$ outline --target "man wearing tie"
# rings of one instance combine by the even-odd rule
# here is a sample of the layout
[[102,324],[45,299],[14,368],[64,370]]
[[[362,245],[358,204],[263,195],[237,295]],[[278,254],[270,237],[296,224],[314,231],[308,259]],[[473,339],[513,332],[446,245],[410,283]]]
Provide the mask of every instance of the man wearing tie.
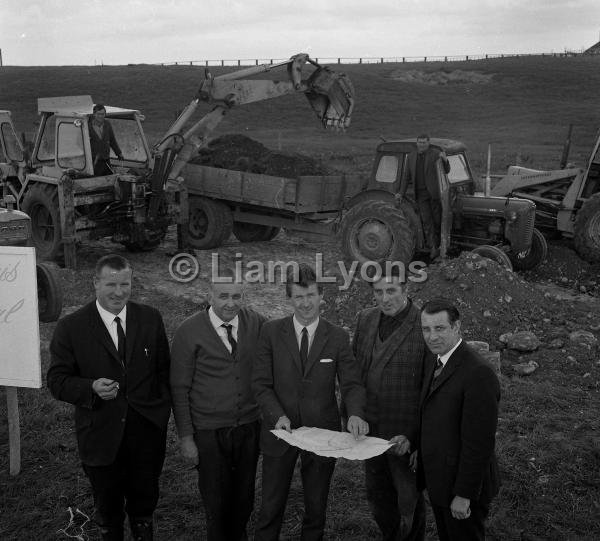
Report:
[[123,525],[125,510],[129,518],[133,539],[142,541],[153,540],[152,516],[160,494],[158,482],[165,456],[166,430],[171,408],[169,385],[169,348],[162,319],[158,311],[151,307],[130,301],[132,270],[127,260],[119,255],[107,255],[96,263],[94,282],[96,300],[59,321],[50,345],[51,361],[47,376],[48,387],[55,398],[75,405],[75,425],[80,457],[92,487],[96,511],[95,520],[99,525],[103,540],[119,541],[124,539]]
[[292,316],[267,322],[262,329],[254,367],[253,388],[262,413],[261,448],[263,452],[262,479],[262,503],[256,526],[255,541],[275,541],[279,539],[283,516],[296,461],[300,455],[305,510],[301,535],[301,541],[316,541],[322,539],[326,520],[326,509],[330,483],[336,459],[320,456],[291,446],[271,434],[270,429],[283,429],[289,431],[303,426],[323,428],[337,431],[341,430],[341,419],[335,392],[336,377],[339,381],[342,398],[348,415],[347,428],[356,438],[368,432],[368,424],[364,421],[365,391],[361,384],[359,370],[351,350],[347,332],[320,317],[320,306],[323,296],[322,284],[317,283],[314,269],[301,263],[296,269],[288,267],[286,293],[294,312]]
[[245,306],[244,284],[232,269],[222,269],[218,274],[214,268],[208,295],[209,307],[196,313],[184,321],[176,331],[172,344],[171,385],[173,397],[173,408],[183,457],[197,466],[199,487],[205,510],[208,541],[239,541],[247,539],[246,526],[253,508],[256,469],[259,453],[259,410],[251,389],[252,357],[255,351],[260,329],[265,320],[263,316]]
[[498,469],[494,450],[500,392],[498,379],[492,368],[470,347],[461,339],[459,312],[453,304],[443,299],[435,299],[426,303],[421,310],[421,324],[425,342],[434,355],[428,364],[421,399],[421,430],[418,457],[418,480],[421,487],[427,488],[435,518],[440,541],[458,541],[481,540],[485,538],[485,522],[491,501],[499,489]]

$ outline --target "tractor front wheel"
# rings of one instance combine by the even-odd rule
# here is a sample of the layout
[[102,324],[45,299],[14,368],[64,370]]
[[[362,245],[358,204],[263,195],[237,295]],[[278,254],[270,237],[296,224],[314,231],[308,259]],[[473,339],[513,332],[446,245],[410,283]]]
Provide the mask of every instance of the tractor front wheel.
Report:
[[536,228],[534,228],[530,249],[525,252],[519,253],[513,253],[511,252],[508,254],[513,266],[517,270],[531,270],[537,266],[546,259],[548,250],[547,242],[543,234]]
[[481,256],[492,260],[505,267],[508,271],[513,271],[513,267],[510,259],[506,253],[501,249],[495,246],[489,245],[481,245],[473,249],[472,252],[477,254]]

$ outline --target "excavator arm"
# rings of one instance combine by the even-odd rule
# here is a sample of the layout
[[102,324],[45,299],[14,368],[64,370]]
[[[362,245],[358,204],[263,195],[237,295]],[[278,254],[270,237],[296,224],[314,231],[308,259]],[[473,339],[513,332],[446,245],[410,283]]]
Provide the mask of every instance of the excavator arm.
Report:
[[[155,175],[154,189],[160,180],[156,177],[175,179],[183,168],[207,142],[208,136],[231,108],[246,104],[275,98],[299,92],[304,93],[313,109],[326,129],[342,130],[349,126],[354,105],[354,89],[350,80],[345,74],[335,72],[310,59],[307,54],[298,54],[284,62],[255,66],[214,77],[208,72],[196,95],[168,130],[163,138],[154,148],[154,154],[160,159],[162,174]],[[282,67],[287,69],[287,81],[268,80],[247,80],[247,78]],[[183,131],[201,102],[213,104],[214,108],[191,127]],[[307,62],[315,68],[307,78],[303,79],[302,72]]]

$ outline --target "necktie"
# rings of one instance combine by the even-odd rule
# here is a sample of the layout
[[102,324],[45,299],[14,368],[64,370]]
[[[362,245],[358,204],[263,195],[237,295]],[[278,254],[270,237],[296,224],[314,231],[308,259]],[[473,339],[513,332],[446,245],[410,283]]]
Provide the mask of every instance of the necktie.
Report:
[[302,332],[300,348],[300,355],[302,371],[304,371],[305,367],[307,363],[309,342],[308,335],[307,327],[303,327]]
[[232,356],[235,356],[237,349],[237,342],[234,338],[232,332],[232,325],[230,324],[225,324],[225,323],[221,325],[226,329],[227,333],[227,337],[229,342],[231,346],[231,352]]
[[119,358],[123,365],[125,365],[126,359],[125,348],[126,350],[125,343],[125,334],[122,326],[120,317],[116,316],[118,317],[113,318],[117,325],[118,344],[117,351],[118,349]]
[[441,360],[440,356],[438,356],[436,362],[436,364],[434,372],[434,379],[438,377],[440,374],[444,366]]

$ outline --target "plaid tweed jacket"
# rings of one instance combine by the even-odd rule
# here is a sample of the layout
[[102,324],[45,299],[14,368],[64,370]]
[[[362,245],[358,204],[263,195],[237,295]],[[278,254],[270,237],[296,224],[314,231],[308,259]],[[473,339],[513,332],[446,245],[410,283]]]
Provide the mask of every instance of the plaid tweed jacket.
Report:
[[374,425],[370,435],[389,439],[397,435],[404,435],[411,441],[411,451],[416,447],[419,427],[419,400],[425,369],[426,347],[422,335],[419,310],[411,302],[408,314],[401,324],[386,341],[381,344],[375,356],[374,352],[381,312],[378,307],[369,308],[359,312],[353,340],[353,350],[361,369],[362,380],[367,388],[367,401],[376,401],[369,404],[366,411],[376,411],[376,418],[371,420],[367,414],[367,422]]

